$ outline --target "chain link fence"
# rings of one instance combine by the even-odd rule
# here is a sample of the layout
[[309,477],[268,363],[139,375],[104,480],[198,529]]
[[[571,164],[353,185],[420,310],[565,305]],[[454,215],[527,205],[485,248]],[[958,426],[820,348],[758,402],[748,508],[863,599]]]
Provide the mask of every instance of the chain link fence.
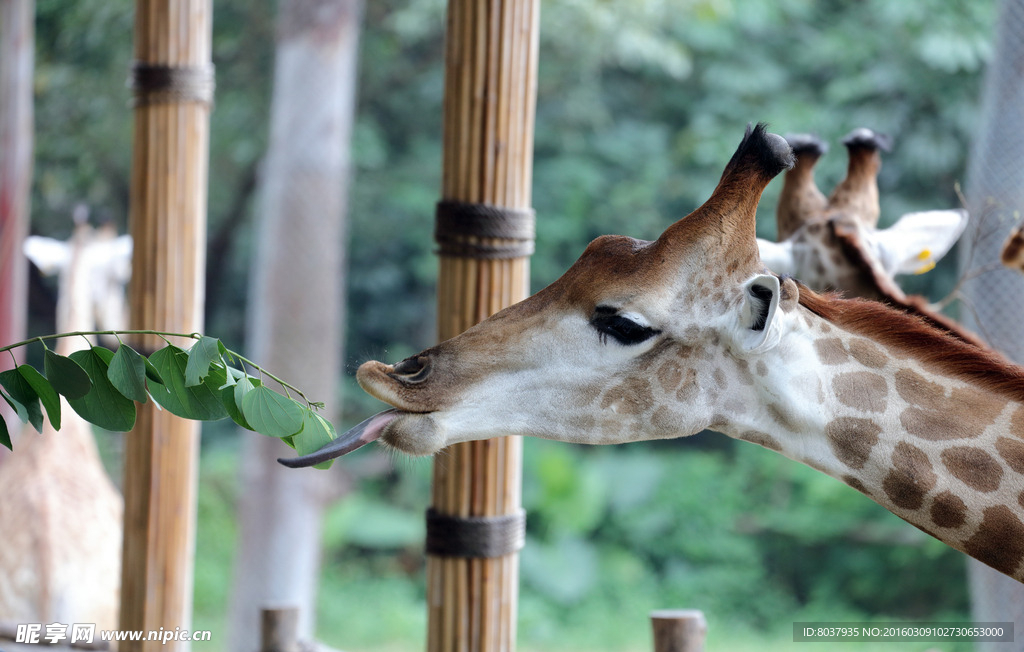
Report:
[[[990,345],[1018,363],[1024,363],[1024,274],[998,264],[1002,245],[1010,231],[1021,219],[1024,212],[1024,0],[1002,0],[996,25],[994,54],[988,71],[977,140],[971,158],[967,181],[967,201],[972,223],[961,245],[962,308],[961,319],[965,325],[979,333]],[[978,643],[978,652],[1019,652],[1024,650],[1024,585],[972,560],[969,569],[973,616],[976,622],[1014,622],[1017,635],[1014,643]]]

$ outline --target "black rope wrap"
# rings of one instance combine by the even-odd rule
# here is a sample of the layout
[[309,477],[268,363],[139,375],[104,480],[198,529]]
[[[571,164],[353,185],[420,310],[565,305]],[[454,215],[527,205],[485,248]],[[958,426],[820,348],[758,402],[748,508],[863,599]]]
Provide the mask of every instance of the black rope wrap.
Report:
[[[483,259],[503,259],[530,256],[534,251],[535,225],[535,212],[531,209],[514,209],[479,203],[469,203],[445,200],[437,203],[434,235],[439,247],[438,253],[443,256]],[[468,240],[467,238],[501,240],[506,241],[498,243],[490,242],[485,244]]]
[[443,515],[430,508],[426,515],[426,553],[434,556],[468,558],[493,558],[505,556],[521,550],[525,543],[526,514],[524,509],[509,515],[485,517],[460,517]]
[[134,106],[176,102],[197,102],[209,105],[213,103],[215,85],[213,65],[201,66],[172,66],[135,62],[132,66],[129,84],[133,92]]

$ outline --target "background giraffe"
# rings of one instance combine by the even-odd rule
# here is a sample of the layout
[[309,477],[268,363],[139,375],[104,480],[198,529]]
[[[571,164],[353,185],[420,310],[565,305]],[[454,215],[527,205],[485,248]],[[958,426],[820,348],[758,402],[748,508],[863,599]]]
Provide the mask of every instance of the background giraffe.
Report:
[[1001,251],[1001,261],[1006,267],[1024,272],[1024,222],[1011,231],[1006,240]]
[[409,454],[433,454],[451,443],[515,433],[578,443],[605,444],[691,435],[706,428],[764,446],[840,479],[929,534],[1019,580],[1024,579],[1024,369],[880,303],[823,296],[766,271],[758,256],[755,234],[755,207],[768,181],[794,161],[786,141],[759,128],[748,131],[711,198],[703,206],[668,228],[655,243],[608,235],[594,241],[566,274],[542,291],[448,341],[392,366],[371,360],[360,367],[357,378],[367,392],[395,407],[368,420],[318,453],[289,465],[313,464],[377,439]]
[[827,144],[812,135],[800,134],[787,137],[796,157],[796,165],[786,173],[777,208],[778,244],[758,239],[761,260],[775,272],[794,276],[815,290],[840,290],[849,295],[883,301],[905,303],[907,297],[893,279],[897,274],[922,273],[931,269],[950,249],[967,226],[967,213],[962,210],[940,210],[906,214],[887,229],[877,229],[880,212],[877,176],[881,166],[880,150],[889,150],[889,138],[868,129],[859,127],[842,140],[849,153],[847,173],[827,199],[816,186],[813,172],[815,164],[827,150]]
[[[4,532],[0,553],[0,621],[20,623],[95,623],[99,629],[116,629],[118,621],[123,500],[105,472],[93,438],[92,426],[78,416],[61,396],[61,430],[55,432],[47,420],[40,435],[27,425],[14,444],[15,450],[0,468],[0,532]],[[67,242],[33,236],[25,242],[25,254],[46,274],[58,273],[57,332],[123,328],[124,319],[124,288],[130,273],[131,237],[117,237],[112,224],[95,229],[87,223],[87,210],[76,208],[74,234]],[[55,349],[64,356],[85,346],[79,338],[62,338]]]

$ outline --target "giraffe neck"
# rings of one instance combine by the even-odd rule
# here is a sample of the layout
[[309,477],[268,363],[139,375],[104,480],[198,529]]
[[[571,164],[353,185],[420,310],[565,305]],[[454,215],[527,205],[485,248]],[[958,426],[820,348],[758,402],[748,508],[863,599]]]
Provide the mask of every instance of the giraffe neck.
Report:
[[[801,306],[789,315],[787,343],[776,350],[777,360],[764,360],[762,381],[755,384],[757,410],[730,417],[729,423],[712,426],[728,435],[760,444],[842,480],[926,533],[1024,582],[1024,376],[1018,376],[1016,393],[999,384],[985,386],[970,379],[985,377],[978,365],[990,364],[990,354],[944,338],[945,355],[958,359],[957,364],[935,362],[913,346],[900,346],[901,338],[890,333],[882,338],[863,328],[832,322]],[[912,323],[892,312],[890,328],[913,327]],[[957,377],[955,366],[961,367],[966,377]]]

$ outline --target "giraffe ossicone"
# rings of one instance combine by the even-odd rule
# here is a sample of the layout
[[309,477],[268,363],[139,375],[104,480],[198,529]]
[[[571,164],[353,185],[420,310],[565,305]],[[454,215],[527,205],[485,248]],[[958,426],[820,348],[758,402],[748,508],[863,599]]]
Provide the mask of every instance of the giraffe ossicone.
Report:
[[[620,236],[599,237],[561,278],[531,297],[487,319],[458,336],[393,366],[372,360],[360,366],[356,378],[367,392],[393,407],[328,445],[340,454],[375,439],[412,455],[430,455],[454,443],[511,434],[588,444],[610,444],[687,436],[708,429],[764,446],[840,479],[930,534],[1019,580],[1024,576],[1024,371],[915,317],[874,302],[819,295],[790,279],[769,272],[759,258],[755,232],[755,209],[766,183],[794,162],[787,142],[759,126],[748,130],[708,201],[651,242]],[[285,461],[293,467],[323,461],[316,455]]]

